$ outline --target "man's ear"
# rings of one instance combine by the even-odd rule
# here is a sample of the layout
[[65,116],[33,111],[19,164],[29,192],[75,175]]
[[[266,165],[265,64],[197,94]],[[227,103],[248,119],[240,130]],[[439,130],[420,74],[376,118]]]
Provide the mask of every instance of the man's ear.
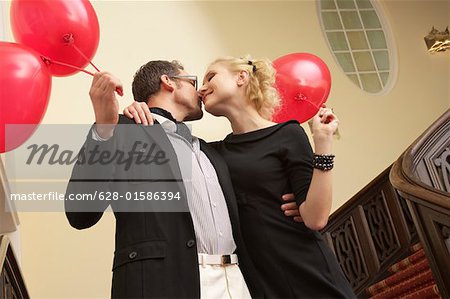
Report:
[[163,75],[160,77],[161,81],[161,88],[166,90],[170,92],[172,92],[174,89],[174,82],[170,80],[169,76],[165,75]]
[[240,86],[244,86],[248,84],[249,80],[249,73],[247,71],[243,70],[242,70],[238,72],[237,84],[240,88]]

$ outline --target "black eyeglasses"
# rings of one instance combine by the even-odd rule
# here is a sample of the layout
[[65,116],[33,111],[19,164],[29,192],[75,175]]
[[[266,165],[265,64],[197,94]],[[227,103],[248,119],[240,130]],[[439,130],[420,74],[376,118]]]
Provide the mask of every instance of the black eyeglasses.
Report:
[[195,88],[197,90],[198,83],[198,79],[197,76],[193,75],[176,75],[172,76],[169,76],[169,78],[178,79],[183,79],[191,83]]

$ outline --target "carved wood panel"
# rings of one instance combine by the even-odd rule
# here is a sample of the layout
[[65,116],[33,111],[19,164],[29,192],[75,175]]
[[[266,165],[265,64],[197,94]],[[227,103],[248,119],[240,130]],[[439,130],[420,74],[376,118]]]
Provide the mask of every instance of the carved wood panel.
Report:
[[364,212],[371,236],[372,240],[374,244],[380,265],[399,249],[400,245],[396,234],[394,230],[394,227],[390,213],[386,203],[386,198],[384,193],[382,190],[363,205]]
[[330,233],[333,241],[333,247],[338,261],[343,271],[353,288],[356,289],[369,277],[368,271],[361,251],[361,247],[359,243],[358,236],[355,229],[355,224],[352,217],[350,217]]
[[450,148],[448,147],[443,150],[441,154],[436,157],[433,161],[435,166],[436,166],[437,171],[437,175],[438,174],[436,179],[440,181],[435,183],[435,187],[439,187],[443,191],[450,192]]

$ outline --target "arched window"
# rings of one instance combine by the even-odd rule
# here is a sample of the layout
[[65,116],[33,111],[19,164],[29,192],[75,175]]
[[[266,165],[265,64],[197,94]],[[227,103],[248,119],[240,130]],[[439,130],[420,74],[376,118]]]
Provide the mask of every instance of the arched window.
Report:
[[369,0],[321,0],[318,3],[322,28],[330,48],[336,60],[346,75],[351,80],[359,87],[369,93],[377,94],[386,92],[396,79],[396,69],[395,50],[386,24],[381,17],[380,10],[377,6],[376,2]]

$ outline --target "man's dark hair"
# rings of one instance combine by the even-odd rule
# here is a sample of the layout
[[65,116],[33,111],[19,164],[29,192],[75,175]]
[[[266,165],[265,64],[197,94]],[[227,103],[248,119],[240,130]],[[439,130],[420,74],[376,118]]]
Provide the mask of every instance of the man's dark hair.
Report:
[[135,73],[132,85],[132,90],[135,101],[147,103],[150,97],[155,94],[160,90],[160,85],[161,81],[160,77],[163,75],[174,76],[179,74],[184,68],[179,62],[174,60],[173,62],[158,60],[156,61],[151,61],[140,67],[138,71]]

